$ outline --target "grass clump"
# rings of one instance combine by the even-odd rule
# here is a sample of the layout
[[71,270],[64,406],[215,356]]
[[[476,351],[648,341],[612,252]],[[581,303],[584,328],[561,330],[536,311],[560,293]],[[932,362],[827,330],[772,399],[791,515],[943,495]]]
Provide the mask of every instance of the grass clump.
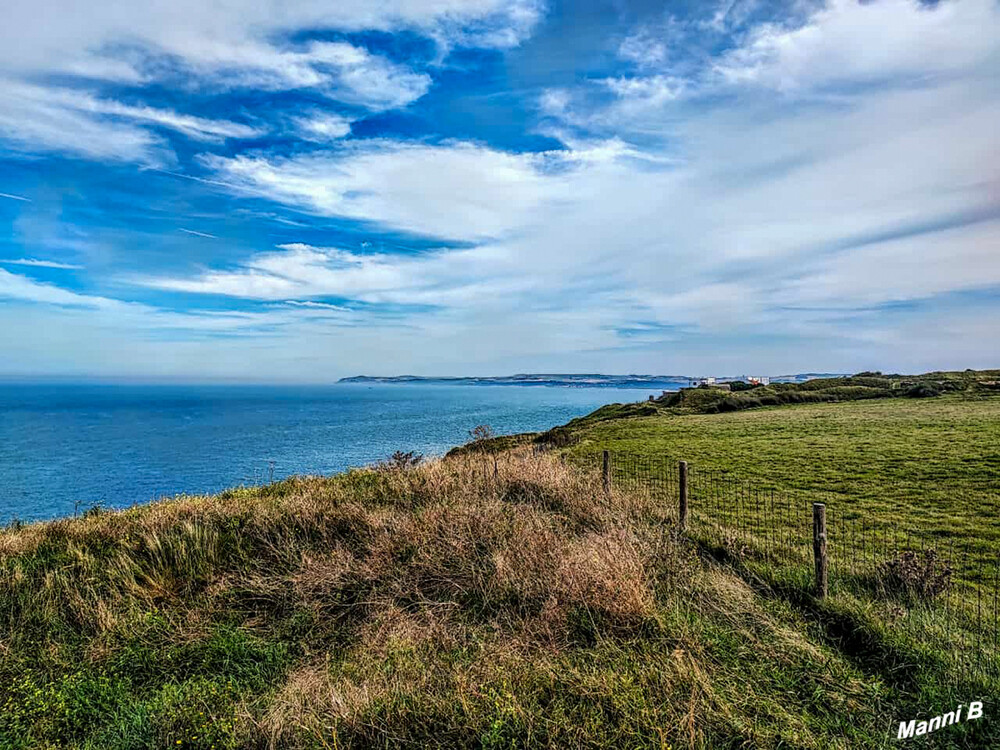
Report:
[[902,552],[881,564],[878,570],[878,578],[883,589],[898,595],[923,601],[932,601],[951,588],[953,571],[948,563],[939,559],[936,550],[931,549],[919,552],[910,550]]

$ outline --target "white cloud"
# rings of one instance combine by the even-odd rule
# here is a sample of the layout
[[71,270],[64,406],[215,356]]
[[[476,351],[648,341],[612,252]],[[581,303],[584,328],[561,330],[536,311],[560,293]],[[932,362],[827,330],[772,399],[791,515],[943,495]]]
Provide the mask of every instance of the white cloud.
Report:
[[591,160],[612,157],[599,151],[513,154],[470,143],[455,143],[436,146],[389,141],[368,141],[342,150],[282,159],[242,156],[230,158],[207,156],[204,163],[216,172],[219,179],[246,192],[327,215],[364,220],[412,232],[454,239],[479,239],[495,237],[543,218],[556,202],[566,197],[569,184],[566,172]]
[[411,255],[375,253],[356,253],[334,248],[320,248],[298,243],[281,246],[275,251],[255,255],[234,269],[205,271],[194,277],[169,278],[157,277],[131,278],[133,283],[165,290],[229,296],[270,301],[283,300],[290,305],[310,308],[341,309],[303,298],[332,296],[374,303],[422,304],[457,304],[475,299],[486,283],[497,289],[502,285],[501,275],[511,269],[505,266],[503,257],[488,249],[441,251]]
[[[1000,64],[1000,6],[993,0],[942,0],[933,4],[914,0],[832,0],[816,3],[797,3],[787,10],[785,21],[745,26],[749,15],[758,8],[756,0],[722,0],[710,21],[683,23],[670,16],[659,28],[640,27],[620,45],[619,56],[637,65],[634,75],[592,80],[576,91],[555,91],[542,98],[542,111],[574,127],[604,134],[630,132],[647,136],[718,97],[753,96],[778,91],[784,98],[766,103],[777,110],[800,98],[846,104],[896,88],[946,86],[964,78],[996,79]],[[718,55],[709,54],[700,35],[706,28],[728,36],[734,46]],[[593,105],[589,94],[595,86],[612,91],[618,99],[613,103]]]
[[388,0],[380,3],[367,0],[267,0],[251,3],[229,0],[208,3],[197,0],[152,0],[142,3],[81,3],[77,0],[46,0],[41,4],[27,0],[10,0],[4,7],[4,23],[0,28],[0,69],[30,73],[71,73],[111,79],[140,80],[150,74],[143,64],[146,55],[165,55],[193,68],[213,70],[238,82],[243,72],[266,71],[295,85],[310,85],[309,61],[284,54],[280,39],[302,30],[415,30],[448,43],[452,41],[497,46],[516,44],[530,32],[541,16],[541,5],[531,0]]
[[[897,91],[857,99],[854,105],[774,111],[755,101],[695,113],[660,126],[671,134],[676,160],[655,152],[650,159],[617,141],[578,144],[563,153],[542,155],[509,154],[469,144],[400,147],[383,143],[373,152],[348,150],[321,158],[271,163],[261,159],[214,161],[219,175],[245,189],[325,213],[375,220],[396,228],[480,241],[478,248],[413,256],[340,254],[296,245],[251,259],[238,268],[146,282],[164,288],[267,299],[331,295],[373,301],[435,303],[463,313],[471,323],[482,310],[584,310],[590,327],[625,327],[637,320],[707,331],[746,330],[765,323],[775,335],[796,329],[783,307],[815,306],[821,288],[828,300],[840,294],[848,308],[964,291],[999,282],[988,262],[998,227],[987,223],[962,235],[930,232],[936,224],[971,222],[995,205],[1000,185],[990,168],[997,144],[1000,98],[985,96],[979,78],[939,87]],[[848,273],[817,262],[817,257],[858,264]],[[897,276],[875,272],[878,267],[899,268]],[[865,275],[864,285],[850,282],[854,273]],[[892,245],[903,234],[918,238]],[[481,215],[473,210],[484,204],[491,210]]]
[[64,88],[40,86],[0,78],[0,135],[30,150],[57,150],[95,158],[159,163],[170,160],[170,156],[160,138],[140,125],[149,124],[179,132],[192,139],[205,142],[220,142],[227,138],[253,138],[263,133],[261,129],[233,122],[203,118],[180,114],[171,110],[129,105],[117,101],[99,98],[87,92]]
[[[160,138],[143,126],[164,127],[205,142],[257,137],[262,131],[250,125],[206,119],[164,109],[112,101],[43,83],[56,77],[76,76],[94,87],[106,82],[220,90],[244,87],[278,90],[309,88],[345,104],[374,111],[404,106],[424,95],[432,83],[428,75],[346,42],[292,42],[296,34],[322,31],[413,30],[437,40],[443,53],[454,43],[504,47],[519,43],[537,23],[543,9],[535,0],[395,0],[373,3],[363,0],[345,0],[333,3],[316,0],[266,0],[249,4],[236,0],[206,3],[199,0],[156,0],[140,3],[94,2],[82,6],[78,0],[13,0],[5,4],[0,29],[0,138],[23,150],[53,150],[94,159],[166,164],[173,157]],[[313,123],[312,136],[327,139],[340,128],[330,120]]]
[[884,82],[899,78],[921,80],[934,76],[950,75],[997,58],[997,36],[1000,31],[1000,8],[994,0],[944,0],[931,6],[915,0],[880,0],[876,2],[858,2],[854,0],[830,0],[802,25],[790,28],[775,24],[766,24],[753,29],[745,42],[717,63],[716,71],[732,83],[753,83],[792,92],[837,84]]
[[298,136],[306,140],[321,143],[337,140],[351,133],[351,119],[335,113],[317,112],[307,117],[296,118],[294,122]]
[[829,255],[809,265],[807,274],[786,281],[774,292],[776,303],[783,299],[796,306],[837,307],[850,308],[927,298],[935,295],[1000,287],[1000,220],[994,220],[897,239]]
[[77,292],[0,269],[0,301],[82,311],[80,315],[99,315],[105,325],[143,331],[172,330],[203,332],[259,333],[261,329],[295,325],[310,321],[338,322],[351,323],[356,322],[355,313],[349,309],[330,305],[286,303],[287,307],[269,309],[264,311],[214,310],[190,310],[182,312],[108,297]]
[[57,286],[36,281],[28,277],[0,269],[0,299],[10,299],[56,305],[108,309],[120,309],[126,304],[106,297],[86,295],[70,291]]
[[80,265],[63,263],[49,260],[28,258],[21,258],[19,259],[0,259],[0,264],[38,267],[67,270],[76,270],[84,268]]
[[600,81],[620,99],[630,102],[639,102],[642,107],[658,107],[681,96],[687,85],[687,80],[669,75],[651,75],[653,76],[608,78]]
[[733,28],[741,26],[753,11],[759,7],[760,0],[721,0],[711,19],[701,26],[720,32],[725,32]]
[[330,77],[330,82],[326,84],[331,96],[337,100],[375,110],[391,109],[403,106],[423,96],[430,87],[431,79],[427,74],[413,72],[401,65],[394,64],[361,48],[342,43],[312,44],[306,56],[315,68],[320,69]]
[[649,66],[653,67],[664,64],[667,60],[668,52],[666,43],[648,30],[644,29],[625,38],[619,46],[618,51],[619,57],[642,66]]
[[101,119],[88,112],[68,107],[41,94],[43,89],[4,82],[0,85],[0,138],[20,148],[31,151],[58,151],[100,160],[139,162],[161,164],[169,163],[172,159],[162,139],[149,131],[132,123]]
[[232,122],[210,119],[180,114],[170,110],[165,110],[144,106],[131,106],[117,102],[92,99],[81,103],[78,109],[100,115],[110,115],[141,122],[146,122],[179,132],[195,140],[217,142],[232,138],[246,139],[260,137],[266,130]]
[[196,74],[192,85],[200,88],[233,87],[273,90],[314,89],[335,100],[376,111],[404,106],[424,95],[432,82],[428,74],[415,72],[404,65],[394,63],[363,48],[342,42],[314,42],[299,48],[278,48],[256,42],[243,45],[214,43],[198,57],[189,61],[190,71]]
[[23,202],[31,202],[31,199],[26,197],[7,193],[0,193],[0,198],[8,199]]

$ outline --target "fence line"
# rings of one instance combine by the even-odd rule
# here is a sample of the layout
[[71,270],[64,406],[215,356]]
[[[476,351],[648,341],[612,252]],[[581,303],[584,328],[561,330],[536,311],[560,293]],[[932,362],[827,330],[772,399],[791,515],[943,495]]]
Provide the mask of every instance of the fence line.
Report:
[[878,518],[850,506],[849,501],[814,503],[763,483],[743,480],[728,472],[701,469],[669,455],[641,455],[606,451],[599,455],[605,493],[613,488],[643,492],[658,502],[664,522],[679,528],[729,560],[765,572],[770,578],[806,587],[819,596],[850,597],[874,604],[883,620],[919,639],[949,646],[957,676],[983,675],[1000,676],[1000,557],[996,550],[978,548],[967,538],[931,536],[935,531],[900,524],[897,519]]

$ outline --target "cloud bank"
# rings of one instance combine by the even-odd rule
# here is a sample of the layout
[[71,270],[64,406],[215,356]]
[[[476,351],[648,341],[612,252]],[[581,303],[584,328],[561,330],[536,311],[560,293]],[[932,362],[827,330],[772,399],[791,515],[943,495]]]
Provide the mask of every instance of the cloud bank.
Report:
[[[247,360],[267,379],[309,379],[308,372],[494,372],[534,369],[684,372],[899,369],[990,365],[1000,339],[1000,180],[996,167],[1000,108],[1000,8],[991,0],[831,2],[787,7],[729,1],[691,15],[621,13],[616,28],[598,28],[609,64],[533,73],[523,86],[512,81],[519,55],[556,53],[544,8],[536,3],[442,2],[257,5],[242,17],[234,4],[190,7],[191,24],[172,24],[169,7],[155,2],[146,20],[101,6],[72,43],[59,22],[30,49],[18,43],[1,52],[7,107],[0,107],[0,137],[23,160],[55,152],[120,170],[124,164],[164,169],[201,202],[166,193],[114,216],[143,215],[142,234],[86,226],[76,256],[59,256],[53,248],[14,245],[18,273],[0,270],[0,316],[18,315],[19,325],[94,332],[107,346],[160,351],[156,373],[175,376],[193,367],[206,335],[221,339],[214,376],[237,376]],[[179,82],[195,101],[238,101],[239,106],[188,111],[176,99],[146,100],[163,81]],[[34,195],[2,183],[20,209],[11,237],[39,220]],[[48,346],[17,340],[19,356],[43,369],[59,369]],[[78,282],[29,274],[71,269]],[[58,41],[69,45],[62,58],[41,50]],[[116,355],[107,367],[137,368]]]

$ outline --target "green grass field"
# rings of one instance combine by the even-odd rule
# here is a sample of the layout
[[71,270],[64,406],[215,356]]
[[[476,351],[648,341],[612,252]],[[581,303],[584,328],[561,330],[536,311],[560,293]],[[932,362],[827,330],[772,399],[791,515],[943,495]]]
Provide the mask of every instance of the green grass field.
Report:
[[1000,396],[950,394],[934,399],[888,399],[790,405],[716,414],[671,414],[582,422],[573,431],[579,441],[566,451],[571,457],[591,459],[603,448],[627,456],[653,456],[688,461],[693,469],[720,470],[767,487],[775,487],[800,500],[824,502],[839,512],[861,514],[874,523],[901,524],[932,537],[960,537],[996,554],[1000,548]]
[[[793,600],[808,595],[813,582],[811,503],[827,504],[832,595],[825,606],[868,621],[870,628],[883,628],[888,639],[924,652],[946,667],[922,686],[979,668],[995,676],[1000,662],[997,633],[1000,568],[1000,396],[973,389],[922,399],[884,398],[762,407],[710,413],[645,405],[608,407],[556,431],[565,456],[575,463],[597,468],[602,450],[610,450],[615,483],[644,491],[668,506],[667,513],[676,517],[678,460],[689,461],[690,533],[709,554],[722,555],[741,576]],[[927,567],[901,584],[892,572],[915,561]],[[940,594],[914,596],[936,576],[949,582]],[[905,587],[905,597],[893,585]]]

